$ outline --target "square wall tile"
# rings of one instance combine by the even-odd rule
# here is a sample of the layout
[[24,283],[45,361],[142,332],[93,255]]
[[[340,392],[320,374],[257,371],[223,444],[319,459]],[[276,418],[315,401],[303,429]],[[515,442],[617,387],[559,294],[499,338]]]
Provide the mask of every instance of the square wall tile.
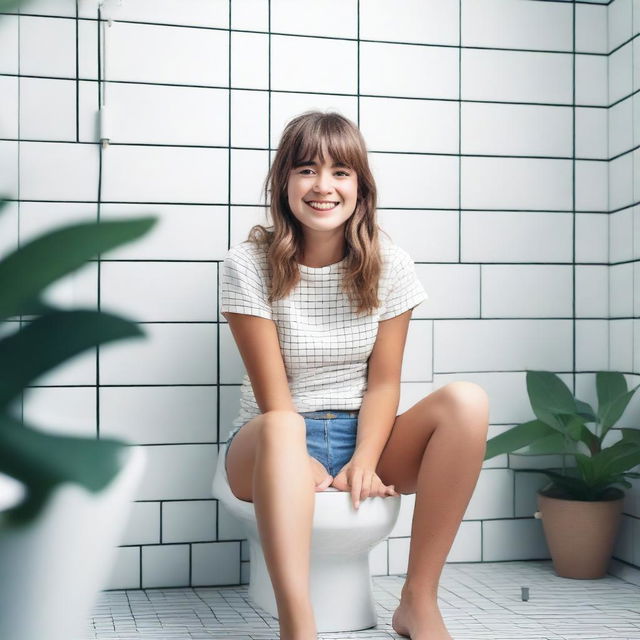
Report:
[[6,202],[0,210],[0,260],[18,248],[19,216],[19,206],[18,202]]
[[141,589],[141,547],[133,546],[135,547],[121,547],[116,550],[116,558],[105,586],[107,590],[118,589]]
[[633,298],[634,276],[634,264],[630,263],[614,265],[609,267],[609,309],[611,317],[625,317],[632,316],[634,312],[633,307]]
[[0,193],[7,194],[11,197],[18,198],[20,194],[18,175],[18,142],[6,142],[0,141]]
[[269,111],[269,94],[264,91],[255,91],[231,90],[231,146],[236,147],[253,147],[266,148],[268,144],[269,123],[268,119]]
[[38,387],[26,390],[23,404],[24,418],[26,422],[39,430],[49,433],[60,434],[76,437],[87,437],[92,438],[96,436],[96,389],[91,387]]
[[591,213],[585,214],[577,213],[575,216],[575,250],[576,262],[593,262],[608,263],[609,259],[608,255],[609,217],[609,213]]
[[481,522],[465,521],[461,523],[447,557],[446,562],[479,562],[482,558],[481,554],[482,548]]
[[226,87],[229,81],[228,57],[229,53],[229,32],[179,26],[167,26],[120,22],[114,22],[108,37],[107,60],[108,80],[119,81]]
[[609,52],[616,48],[621,44],[631,38],[632,34],[633,16],[633,9],[632,0],[615,0],[615,2],[608,3],[608,37]]
[[115,386],[100,388],[100,426],[101,434],[117,438],[123,438],[137,444],[193,443],[200,442],[212,443],[217,441],[216,415],[217,411],[217,395],[215,386],[191,386],[169,387],[164,386],[134,387]]
[[4,15],[0,21],[0,73],[17,74],[19,66],[19,17],[16,15]]
[[76,85],[74,81],[42,78],[20,78],[20,139],[29,139],[63,141],[76,142]]
[[572,206],[572,187],[573,179],[572,162],[567,160],[516,158],[462,157],[461,162],[461,207],[467,209],[487,209],[570,210]]
[[439,373],[495,370],[521,370],[526,368],[535,369],[566,370],[572,367],[571,330],[571,320],[450,320],[434,321],[434,371]]
[[100,351],[101,380],[103,384],[135,385],[140,384],[213,384],[217,383],[216,362],[216,338],[217,326],[213,324],[168,324],[141,324],[144,336],[124,340],[102,347]]
[[[265,90],[269,89],[269,38],[268,34],[236,32],[231,32],[231,86],[235,88],[252,89],[260,89]],[[272,22],[272,31],[274,30]]]
[[466,46],[573,51],[573,13],[571,4],[556,2],[549,3],[519,2],[514,3],[510,0],[462,0],[461,7],[462,45]]
[[543,559],[550,558],[544,535],[541,521],[531,518],[524,519],[487,521],[482,523],[482,541],[483,549],[482,558],[483,562],[510,560]]
[[[321,93],[342,93],[355,94],[357,86],[357,42],[331,39],[271,35],[271,89],[279,90],[311,91]],[[330,60],[339,61],[338,65],[314,65],[313,73],[309,73],[308,60]]]
[[240,583],[240,542],[214,542],[212,543],[192,544],[192,586],[198,586],[236,585]]
[[360,3],[360,38],[367,40],[395,41],[428,44],[459,45],[459,0],[440,0],[436,3],[419,0],[404,0],[399,11],[398,6],[383,0],[367,0],[367,3]]
[[608,144],[608,109],[592,107],[577,107],[575,125],[576,130],[575,139],[575,149],[576,157],[586,158],[609,159]]
[[473,520],[507,518],[514,517],[514,489],[513,472],[509,469],[482,469],[472,496],[464,515],[464,520]]
[[[369,162],[378,187],[379,207],[400,207],[458,208],[458,158],[449,156],[370,153]],[[416,180],[416,176],[425,176],[424,180]]]
[[544,473],[531,473],[519,472],[515,474],[515,517],[518,518],[522,517],[527,518],[531,517],[538,511],[537,502],[537,491],[545,486],[549,483],[549,479]]
[[462,111],[461,132],[462,154],[473,154],[570,157],[572,153],[572,109],[568,107],[553,107],[537,105],[515,105],[480,103],[463,103],[461,107]]
[[176,262],[122,262],[105,263],[101,264],[101,304],[112,312],[144,322],[198,322],[215,321],[217,313],[217,265],[212,263]]
[[[18,101],[18,77],[0,76],[0,95],[4,96],[0,104],[0,138],[18,138],[18,126],[19,122]],[[0,57],[3,53],[0,49]]]
[[269,13],[269,0],[243,0],[243,2],[231,3],[231,29],[237,29],[259,31],[268,31]]
[[131,509],[128,521],[122,538],[119,544],[126,545],[156,544],[160,543],[160,508],[161,506],[159,502],[136,502],[131,505]]
[[[267,217],[268,207],[237,206],[230,207],[230,238],[229,245],[232,247],[248,239],[249,230],[255,225],[270,226],[270,222]],[[225,323],[226,319],[220,314],[218,320]]]
[[633,245],[634,239],[633,235],[634,213],[634,209],[623,209],[609,214],[609,255],[612,263],[625,261],[634,259]]
[[[294,0],[271,0],[270,9],[272,32],[340,38],[357,38],[358,10],[358,2],[354,0],[317,0],[306,7],[303,11],[299,10],[300,5]],[[335,19],[337,15],[340,19]]]
[[393,241],[403,247],[417,261],[458,262],[459,215],[457,211],[405,210],[392,210],[378,210],[378,223],[385,232],[390,235]]
[[[480,317],[480,265],[442,264],[430,264],[428,265],[417,265],[416,269],[429,296],[428,305],[428,315],[433,318],[474,317]],[[456,295],[452,296],[450,291],[456,291]]]
[[575,294],[576,316],[581,318],[592,317],[608,317],[609,307],[609,299],[608,266],[590,265],[578,265],[575,269]]
[[[120,144],[154,144],[171,145],[226,146],[228,142],[229,109],[228,90],[202,87],[166,86],[117,82],[107,83],[106,88],[110,122],[111,141]],[[94,102],[96,91],[94,83],[81,83],[81,93],[89,95],[81,99],[87,113],[81,128],[81,139],[87,141],[97,141],[98,106]]]
[[[101,204],[101,220],[119,220],[134,217],[154,216],[157,222],[148,233],[135,241],[113,250],[102,258],[105,262],[111,259],[118,260],[223,260],[228,250],[227,235],[229,219],[227,206],[200,205],[188,204],[180,205],[160,204]],[[182,240],[176,243],[178,237]]]
[[576,370],[607,370],[609,357],[608,348],[608,337],[609,333],[608,320],[576,320]]
[[142,546],[142,588],[165,587],[184,587],[189,586],[189,545],[170,545],[166,544],[155,546]]
[[461,215],[461,261],[466,262],[572,262],[573,214],[560,212],[533,212],[519,211],[509,212],[485,211],[481,212],[463,211]]
[[[20,54],[20,71],[21,75],[44,76],[53,76],[61,78],[76,78],[76,27],[74,19],[41,17],[32,17],[22,16],[19,18],[20,30],[19,48]],[[41,46],[44,42],[48,46]]]
[[612,319],[609,323],[610,356],[609,363],[609,370],[626,371],[632,371],[634,352],[634,321],[630,319]]
[[220,398],[219,438],[219,442],[226,442],[229,434],[232,428],[232,423],[239,414],[240,406],[240,384],[226,385],[220,384],[219,388]]
[[22,199],[31,200],[93,201],[97,199],[98,182],[98,168],[99,152],[96,146],[71,143],[37,142],[20,142],[20,194]]
[[191,542],[211,541],[216,539],[216,528],[217,518],[216,501],[212,500],[176,501],[168,501],[162,503],[162,543]]
[[211,488],[217,457],[217,446],[201,444],[186,445],[162,445],[156,446],[150,445],[145,448],[148,458],[142,481],[135,496],[135,500],[170,500],[193,499],[211,499]]
[[462,49],[462,100],[479,100],[548,103],[563,104],[567,105],[572,103],[572,54],[478,49]]
[[[361,42],[360,47],[360,90],[361,94],[407,97],[416,97],[457,99],[459,95],[458,86],[458,52],[455,48],[366,42]],[[416,75],[413,69],[420,69],[420,74]]]
[[41,376],[34,384],[45,386],[57,386],[96,385],[96,364],[97,360],[95,348],[91,348],[80,354],[72,358]]
[[607,211],[608,189],[607,175],[609,162],[599,161],[577,160],[575,163],[575,209],[581,211]]
[[588,52],[604,54],[608,54],[608,16],[609,10],[607,6],[577,3],[575,5],[575,18],[576,50],[582,52]]
[[90,20],[78,19],[78,72],[79,78],[98,80],[98,32],[100,28],[97,18],[97,11],[96,14],[96,20]]
[[407,494],[405,495],[401,495],[401,503],[398,518],[394,526],[389,535],[389,538],[402,537],[409,537],[411,534],[412,523],[415,505],[416,494]]
[[609,110],[609,155],[612,157],[631,151],[633,147],[633,102],[632,97],[628,97],[613,105]]
[[634,195],[634,156],[631,154],[625,154],[608,162],[609,198],[609,210],[615,210],[629,205],[633,203]]
[[631,94],[634,88],[633,49],[633,42],[629,42],[618,50],[611,53],[608,59],[608,95],[609,105],[627,97]]
[[413,382],[428,381],[432,379],[432,371],[431,367],[432,357],[432,327],[431,323],[414,319],[410,321],[409,329],[407,337],[402,365],[401,380],[407,382]]
[[[103,155],[103,198],[108,201],[217,204],[226,203],[228,196],[228,152],[224,149],[213,149],[190,147],[152,147],[118,145],[109,147]],[[92,182],[91,187],[96,188]]]
[[241,204],[256,205],[264,202],[264,196],[262,192],[263,182],[269,169],[269,151],[243,150],[232,150],[230,162],[230,186],[231,190],[230,199],[233,204]]
[[572,317],[572,298],[573,276],[571,266],[553,265],[481,265],[482,281],[482,317]]
[[[449,101],[393,99],[389,98],[370,98],[362,97],[360,103],[360,128],[367,142],[368,148],[377,151],[393,151],[435,153],[449,153],[456,154],[458,150],[458,104]],[[413,123],[411,127],[406,126],[407,121]]]
[[575,99],[576,105],[585,106],[598,106],[609,107],[608,86],[608,62],[609,58],[607,56],[576,54],[575,59]]
[[219,325],[220,337],[220,361],[223,365],[220,371],[220,382],[224,384],[241,384],[247,372],[230,329],[227,322]]

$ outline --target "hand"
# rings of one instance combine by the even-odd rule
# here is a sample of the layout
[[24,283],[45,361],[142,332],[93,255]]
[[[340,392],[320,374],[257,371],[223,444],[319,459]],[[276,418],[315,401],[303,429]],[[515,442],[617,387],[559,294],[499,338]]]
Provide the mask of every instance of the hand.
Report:
[[316,493],[324,490],[329,487],[333,478],[319,461],[311,456],[308,456],[311,464]]
[[354,508],[358,509],[361,501],[369,497],[381,497],[398,495],[393,485],[385,486],[375,472],[370,466],[351,459],[338,473],[335,477],[331,486],[333,486],[342,491],[350,491]]

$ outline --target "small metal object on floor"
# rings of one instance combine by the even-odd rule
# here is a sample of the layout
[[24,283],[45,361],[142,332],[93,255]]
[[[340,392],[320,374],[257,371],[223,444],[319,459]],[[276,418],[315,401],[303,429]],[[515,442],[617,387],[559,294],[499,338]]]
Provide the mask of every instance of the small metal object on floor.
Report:
[[[604,640],[631,640],[640,638],[640,587],[611,576],[598,580],[570,580],[556,576],[549,560],[511,562],[450,564],[445,566],[440,583],[439,604],[450,633],[457,640]],[[164,640],[169,638],[184,640],[274,640],[279,637],[277,620],[252,604],[248,597],[248,585],[230,587],[209,587],[110,591],[101,594],[85,637],[71,640]],[[319,640],[372,640],[401,639],[391,628],[392,615],[398,603],[405,576],[379,576],[372,579],[378,617],[378,627],[355,632],[319,633]],[[533,603],[526,602],[534,588],[536,596]],[[519,597],[513,585],[528,585],[521,588]]]

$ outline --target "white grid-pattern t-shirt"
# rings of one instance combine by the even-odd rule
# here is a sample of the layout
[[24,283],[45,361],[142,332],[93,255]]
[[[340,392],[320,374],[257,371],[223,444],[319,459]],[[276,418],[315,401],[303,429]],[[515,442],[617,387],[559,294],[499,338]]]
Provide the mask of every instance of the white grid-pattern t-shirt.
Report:
[[[379,321],[389,319],[415,307],[428,297],[417,276],[412,258],[402,249],[381,235],[380,240],[382,267],[378,290],[381,305],[373,314],[357,317],[347,296],[340,288],[345,260],[323,267],[311,267],[299,264],[301,279],[288,296],[271,304],[267,301],[268,277],[266,250],[248,241],[236,245],[229,250],[222,266],[221,289],[221,311],[253,315],[273,320],[276,326],[293,404],[299,413],[327,409],[355,410],[360,408],[367,383],[367,364],[376,338]],[[229,437],[241,426],[261,412],[256,402],[249,377],[245,373],[241,389],[240,411]]]

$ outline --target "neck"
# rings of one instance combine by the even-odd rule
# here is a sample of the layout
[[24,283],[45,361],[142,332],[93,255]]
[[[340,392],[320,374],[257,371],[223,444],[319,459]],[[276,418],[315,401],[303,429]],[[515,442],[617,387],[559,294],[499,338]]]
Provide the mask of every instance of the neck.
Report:
[[301,250],[298,262],[309,267],[322,267],[339,262],[344,258],[346,246],[343,231],[331,237],[320,238],[318,237],[311,239],[307,236],[305,237],[304,246]]

